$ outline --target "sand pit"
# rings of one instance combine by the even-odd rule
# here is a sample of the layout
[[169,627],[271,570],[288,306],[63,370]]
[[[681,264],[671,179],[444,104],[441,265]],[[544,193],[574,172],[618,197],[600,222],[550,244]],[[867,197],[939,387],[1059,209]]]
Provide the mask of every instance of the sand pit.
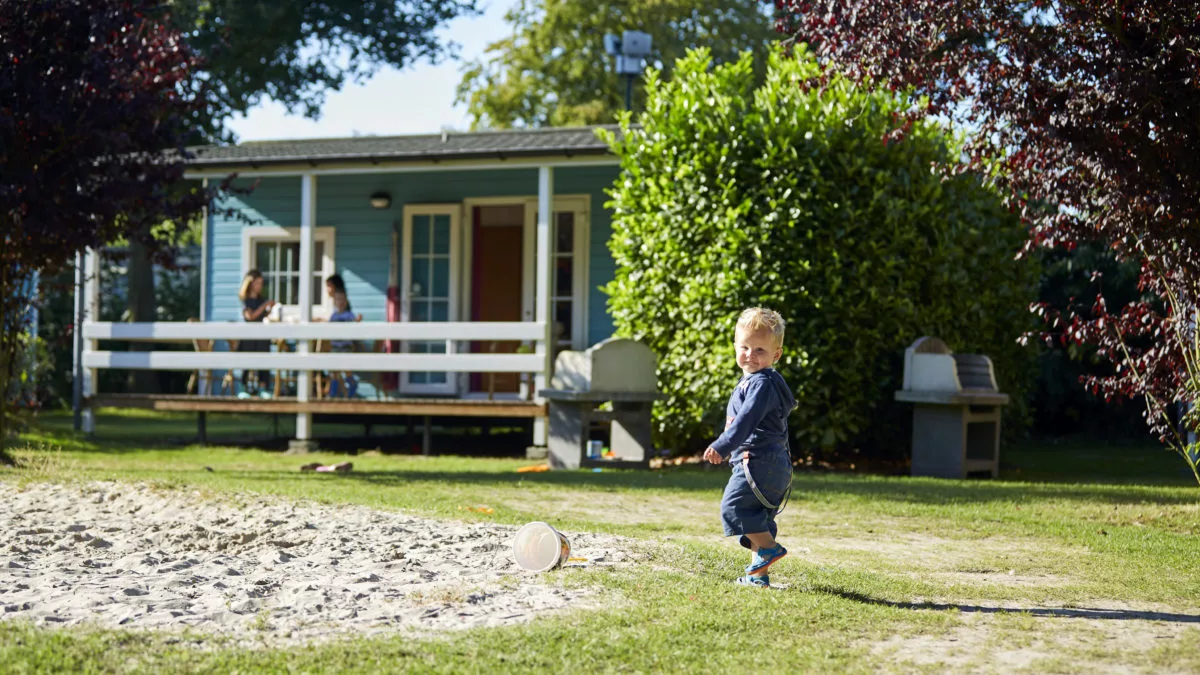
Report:
[[[0,483],[0,620],[27,619],[42,625],[78,625],[191,631],[260,644],[288,644],[350,635],[393,634],[426,635],[451,630],[525,622],[554,611],[589,605],[590,590],[560,585],[564,574],[586,574],[586,570],[564,570],[541,575],[524,574],[512,560],[511,545],[516,526],[440,521],[355,506],[331,506],[252,496],[235,498],[121,483],[15,485]],[[588,568],[621,564],[632,559],[630,542],[616,537],[568,532],[574,555],[589,559]]]

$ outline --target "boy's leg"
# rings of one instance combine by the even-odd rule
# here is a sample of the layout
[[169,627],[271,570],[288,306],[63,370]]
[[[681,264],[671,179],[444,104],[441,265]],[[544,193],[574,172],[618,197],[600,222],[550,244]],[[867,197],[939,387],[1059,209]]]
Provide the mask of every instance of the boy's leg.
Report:
[[774,548],[776,545],[776,540],[769,531],[756,533],[748,533],[745,535],[750,541],[752,545],[751,550],[757,551],[763,548]]
[[752,556],[751,563],[746,570],[747,575],[754,577],[768,578],[770,566],[787,555],[787,551],[783,546],[779,545],[770,531],[756,532],[745,535],[752,545]]

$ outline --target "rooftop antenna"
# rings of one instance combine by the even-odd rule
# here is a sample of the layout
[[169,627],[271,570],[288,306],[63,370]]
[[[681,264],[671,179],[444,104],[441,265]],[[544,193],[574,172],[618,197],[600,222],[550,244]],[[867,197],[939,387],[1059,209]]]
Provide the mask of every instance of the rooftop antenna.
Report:
[[625,110],[632,111],[632,91],[634,78],[641,75],[644,69],[644,61],[650,55],[651,47],[651,36],[647,33],[639,31],[624,31],[622,35],[608,34],[604,36],[605,51],[616,59],[616,73],[626,77],[625,98]]

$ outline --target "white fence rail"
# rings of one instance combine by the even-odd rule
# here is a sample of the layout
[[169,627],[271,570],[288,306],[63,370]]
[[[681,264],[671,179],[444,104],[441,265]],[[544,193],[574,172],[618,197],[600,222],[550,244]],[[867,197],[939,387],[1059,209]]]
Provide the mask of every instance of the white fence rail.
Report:
[[84,368],[180,371],[242,369],[280,370],[348,370],[370,372],[428,372],[539,373],[545,363],[543,355],[533,354],[458,353],[456,343],[463,341],[518,341],[539,342],[544,336],[542,324],[533,322],[431,322],[427,323],[343,322],[298,324],[233,322],[177,323],[120,323],[86,322],[83,331],[86,340],[115,340],[139,342],[190,343],[196,340],[214,341],[220,350],[222,341],[273,340],[368,340],[446,342],[446,353],[239,352],[233,351],[150,351],[124,352],[85,350],[82,356]]
[[251,340],[298,339],[442,341],[467,340],[512,341],[538,341],[544,338],[543,324],[539,322],[321,322],[304,324],[244,322],[172,322],[134,323],[84,322],[84,339],[154,342],[176,342],[197,340]]

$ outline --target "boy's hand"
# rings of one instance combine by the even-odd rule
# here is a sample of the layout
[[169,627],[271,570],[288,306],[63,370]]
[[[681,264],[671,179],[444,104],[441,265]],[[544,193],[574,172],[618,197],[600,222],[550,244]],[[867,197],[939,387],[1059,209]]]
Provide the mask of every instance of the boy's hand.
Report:
[[708,447],[703,454],[703,459],[713,464],[722,464],[723,459],[717,451],[711,447]]

